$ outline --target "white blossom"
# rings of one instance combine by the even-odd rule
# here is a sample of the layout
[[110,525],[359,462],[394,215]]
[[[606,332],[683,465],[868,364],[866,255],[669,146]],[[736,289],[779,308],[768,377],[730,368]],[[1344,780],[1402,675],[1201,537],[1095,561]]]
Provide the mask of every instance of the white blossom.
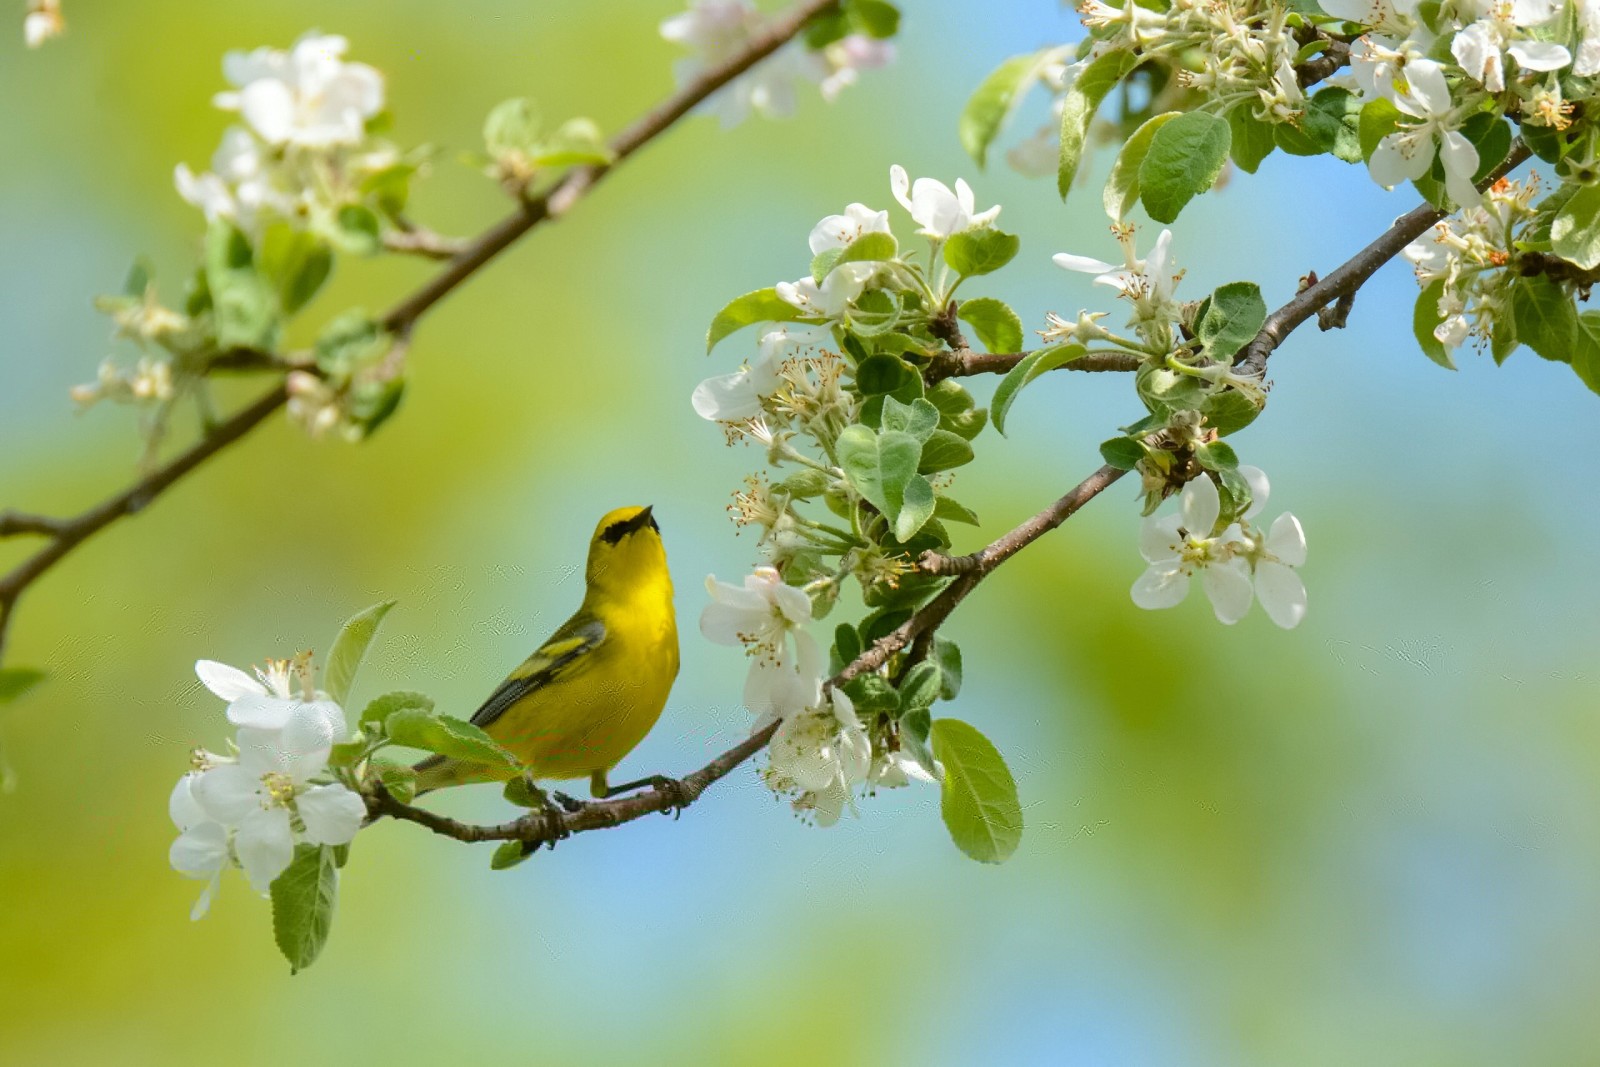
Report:
[[176,871],[188,877],[207,881],[191,912],[191,920],[198,920],[206,914],[220,884],[221,871],[231,862],[228,828],[209,816],[193,795],[193,786],[200,772],[191,772],[180,777],[169,799],[169,814],[180,834],[169,849],[169,863]]
[[[679,87],[699,76],[706,69],[720,66],[742,50],[751,38],[765,26],[767,20],[747,0],[695,0],[689,10],[662,21],[659,30],[662,37],[689,50],[691,55],[673,65]],[[796,82],[820,77],[817,62],[791,43],[717,92],[706,104],[717,112],[724,128],[740,123],[752,110],[766,117],[786,117],[794,112]]]
[[705,379],[695,389],[690,400],[696,413],[707,420],[726,423],[738,423],[759,417],[763,411],[763,401],[777,390],[782,381],[780,369],[785,358],[795,352],[815,347],[830,337],[828,327],[793,324],[778,324],[763,331],[758,346],[758,355],[735,372]]
[[1115,288],[1134,305],[1133,321],[1138,322],[1167,322],[1176,318],[1181,310],[1173,294],[1184,272],[1175,270],[1171,255],[1172,232],[1162,229],[1146,259],[1138,259],[1133,241],[1134,227],[1118,224],[1112,229],[1123,249],[1125,261],[1122,267],[1096,259],[1068,253],[1058,253],[1053,258],[1054,264],[1066,270],[1097,275],[1093,282]]
[[958,179],[954,191],[939,181],[929,178],[919,178],[912,184],[904,168],[897,164],[890,167],[891,189],[895,197],[921,227],[918,232],[939,240],[969,229],[992,224],[1001,211],[998,205],[981,212],[976,211],[973,191],[963,179]]
[[1182,491],[1180,514],[1146,518],[1141,526],[1140,551],[1149,566],[1130,591],[1136,605],[1148,609],[1172,608],[1185,600],[1191,577],[1198,572],[1217,619],[1226,624],[1236,623],[1246,615],[1253,597],[1249,571],[1244,561],[1234,556],[1240,533],[1233,525],[1216,537],[1212,533],[1220,515],[1220,494],[1209,477],[1203,476],[1191,480]]
[[1567,66],[1573,58],[1565,47],[1555,42],[1535,40],[1517,36],[1520,29],[1541,25],[1554,17],[1558,8],[1547,0],[1500,0],[1486,5],[1481,17],[1457,33],[1451,43],[1451,53],[1467,75],[1490,91],[1498,93],[1505,89],[1504,56],[1508,53],[1522,69],[1539,72],[1557,70]]
[[894,43],[862,34],[851,34],[825,47],[822,51],[822,59],[829,70],[820,83],[820,91],[825,101],[832,102],[846,88],[856,83],[862,70],[881,68],[893,62],[895,55]]
[[1415,13],[1419,0],[1318,0],[1324,11],[1341,19],[1363,25],[1381,34],[1397,34],[1405,37],[1416,25]]
[[[886,751],[874,757],[866,779],[871,788],[896,788],[906,786],[913,780],[926,783],[937,783],[942,779],[931,774],[915,759],[902,750]],[[936,763],[934,768],[942,774],[942,767]]]
[[219,108],[237,112],[266,143],[317,149],[359,143],[365,138],[366,122],[381,112],[385,102],[382,76],[373,67],[341,59],[348,47],[346,38],[312,32],[302,36],[288,52],[263,47],[250,52],[229,52],[224,59],[224,75],[237,89],[218,94],[214,101]]
[[865,276],[860,272],[847,269],[834,270],[825,277],[820,285],[810,275],[792,282],[778,282],[774,288],[778,297],[808,315],[832,321],[842,318],[854,300],[861,295],[871,271],[869,264],[860,264],[869,268]]
[[346,738],[347,728],[342,708],[325,693],[313,688],[309,653],[291,660],[269,660],[266,670],[257,669],[255,677],[218,661],[201,660],[196,663],[196,673],[208,690],[228,703],[227,718],[236,726],[274,732],[281,749],[296,757],[325,763],[330,746]]
[[1578,24],[1579,39],[1572,69],[1573,74],[1582,77],[1588,77],[1600,72],[1600,0],[1573,0]]
[[31,0],[23,25],[25,44],[31,49],[40,47],[48,40],[62,34],[66,28],[60,9],[59,0]]
[[744,704],[758,716],[755,730],[817,702],[822,680],[823,657],[816,641],[804,628],[812,621],[811,599],[802,591],[786,584],[775,567],[759,567],[739,585],[721,582],[709,575],[706,584],[711,600],[701,614],[700,627],[704,637],[723,645],[743,645],[752,660],[744,691]]
[[1430,60],[1415,60],[1405,65],[1405,90],[1396,92],[1394,103],[1404,114],[1421,121],[1383,137],[1374,151],[1368,166],[1375,181],[1389,189],[1406,180],[1416,181],[1429,172],[1437,152],[1444,165],[1447,193],[1462,207],[1473,205],[1480,199],[1472,181],[1480,163],[1477,150],[1457,128],[1459,122],[1441,64]]
[[797,811],[810,812],[818,826],[833,826],[846,806],[853,807],[851,789],[867,780],[872,758],[870,742],[847,695],[835,687],[827,703],[808,707],[783,719],[769,746],[769,766],[764,777],[775,792],[797,794],[793,804]]

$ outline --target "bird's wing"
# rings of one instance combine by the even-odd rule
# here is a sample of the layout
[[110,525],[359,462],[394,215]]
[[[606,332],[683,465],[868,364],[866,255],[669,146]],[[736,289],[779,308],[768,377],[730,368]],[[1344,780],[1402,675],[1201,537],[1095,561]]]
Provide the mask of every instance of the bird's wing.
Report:
[[485,728],[495,721],[510,707],[528,695],[563,676],[604,641],[606,634],[604,625],[593,617],[574,616],[520,666],[510,674],[471,717],[471,723]]

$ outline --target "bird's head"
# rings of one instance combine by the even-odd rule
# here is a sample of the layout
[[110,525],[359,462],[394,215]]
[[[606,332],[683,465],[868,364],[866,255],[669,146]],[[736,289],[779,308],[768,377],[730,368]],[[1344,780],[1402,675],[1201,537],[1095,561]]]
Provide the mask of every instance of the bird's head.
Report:
[[623,595],[650,581],[666,579],[667,571],[665,552],[659,529],[650,507],[629,506],[612,510],[599,521],[590,545],[586,577],[591,591],[604,591],[614,595]]

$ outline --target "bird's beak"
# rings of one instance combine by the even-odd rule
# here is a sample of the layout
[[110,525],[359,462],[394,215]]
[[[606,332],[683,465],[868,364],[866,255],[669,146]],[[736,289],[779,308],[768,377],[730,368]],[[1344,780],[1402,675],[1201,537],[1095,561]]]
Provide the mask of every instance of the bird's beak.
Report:
[[642,526],[651,522],[652,518],[653,505],[644,507],[637,519],[638,523]]

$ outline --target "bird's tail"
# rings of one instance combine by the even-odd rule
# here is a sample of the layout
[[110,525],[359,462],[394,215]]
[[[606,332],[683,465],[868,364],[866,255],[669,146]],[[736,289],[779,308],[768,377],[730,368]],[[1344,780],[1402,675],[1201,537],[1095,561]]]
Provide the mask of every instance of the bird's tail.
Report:
[[504,775],[497,776],[488,765],[462,761],[439,755],[433,755],[413,765],[412,769],[417,775],[417,796],[445,787],[497,780]]

